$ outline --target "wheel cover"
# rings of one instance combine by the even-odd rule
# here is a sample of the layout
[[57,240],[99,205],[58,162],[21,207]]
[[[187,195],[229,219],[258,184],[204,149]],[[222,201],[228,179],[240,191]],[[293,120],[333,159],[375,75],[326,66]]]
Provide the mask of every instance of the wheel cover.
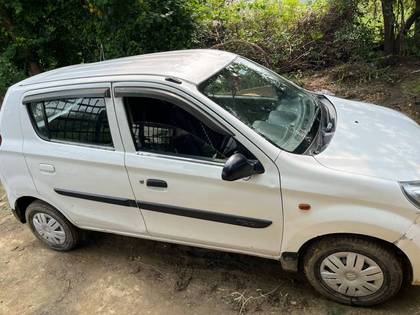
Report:
[[353,252],[338,252],[328,256],[321,262],[320,273],[322,281],[330,288],[337,292],[347,296],[356,297],[361,297],[370,295],[375,293],[382,287],[384,279],[383,271],[375,261],[361,254]]
[[56,219],[49,215],[45,213],[36,213],[33,218],[33,224],[37,232],[41,237],[43,239],[47,242],[53,245],[61,245],[65,243],[66,237],[64,230],[62,226]]

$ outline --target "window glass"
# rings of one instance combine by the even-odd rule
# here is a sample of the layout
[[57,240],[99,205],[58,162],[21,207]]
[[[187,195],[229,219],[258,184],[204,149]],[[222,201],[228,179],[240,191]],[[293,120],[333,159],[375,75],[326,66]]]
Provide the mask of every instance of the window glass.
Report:
[[48,137],[48,132],[45,125],[44,116],[44,108],[42,103],[33,103],[35,104],[31,104],[33,118],[39,132],[43,137]]
[[313,130],[317,128],[320,117],[319,104],[313,96],[280,76],[255,63],[241,58],[237,59],[215,75],[200,85],[201,92],[276,146],[290,152],[297,152],[302,144],[311,143],[314,136]]
[[62,99],[39,102],[30,104],[30,112],[38,132],[41,137],[51,140],[57,140],[87,144],[106,146],[112,147],[112,142],[104,98],[74,98],[70,99]]
[[222,161],[227,159],[232,153],[240,152],[251,158],[252,156],[246,149],[230,136],[220,134],[207,126],[193,115],[178,106],[166,101],[153,98],[141,97],[125,97],[124,102],[135,145],[138,151],[146,151],[174,155],[178,155],[189,156],[203,159],[218,160]]

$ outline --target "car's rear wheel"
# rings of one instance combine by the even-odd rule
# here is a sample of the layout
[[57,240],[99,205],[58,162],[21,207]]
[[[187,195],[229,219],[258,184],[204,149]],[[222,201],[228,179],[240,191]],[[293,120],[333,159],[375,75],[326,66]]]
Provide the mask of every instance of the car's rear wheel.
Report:
[[60,212],[50,205],[41,201],[34,201],[26,208],[26,219],[29,224],[30,228],[33,233],[41,242],[49,247],[49,248],[60,251],[67,251],[73,249],[78,244],[79,238],[79,234],[78,229],[71,224]]
[[364,306],[369,306],[381,303],[391,298],[400,290],[403,280],[403,271],[401,259],[389,248],[375,241],[353,237],[344,237],[335,239],[323,239],[309,247],[304,258],[304,269],[307,279],[316,290],[328,298],[344,304]]

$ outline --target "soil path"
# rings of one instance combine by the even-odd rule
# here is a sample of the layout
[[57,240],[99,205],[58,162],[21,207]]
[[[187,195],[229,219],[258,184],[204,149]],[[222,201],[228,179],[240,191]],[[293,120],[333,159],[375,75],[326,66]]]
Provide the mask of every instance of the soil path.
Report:
[[303,278],[283,272],[277,262],[251,257],[210,251],[188,247],[100,233],[89,233],[87,241],[75,250],[67,253],[59,253],[43,247],[30,232],[27,226],[16,221],[6,203],[4,193],[1,188],[0,215],[0,314],[198,314],[236,314],[240,313],[281,314],[420,314],[420,287],[407,288],[393,300],[376,308],[368,309],[345,307],[326,300],[314,292]]

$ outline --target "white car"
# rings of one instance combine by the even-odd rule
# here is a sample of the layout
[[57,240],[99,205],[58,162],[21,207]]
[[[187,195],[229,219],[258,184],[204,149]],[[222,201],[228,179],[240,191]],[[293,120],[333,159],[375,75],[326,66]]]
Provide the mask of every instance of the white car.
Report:
[[71,250],[78,242],[80,229],[100,231],[264,257],[280,261],[284,270],[304,272],[312,286],[325,296],[341,303],[366,306],[380,303],[394,296],[404,283],[420,284],[420,129],[418,124],[404,115],[386,108],[306,91],[260,65],[232,53],[214,50],[187,50],[144,55],[62,68],[31,77],[10,87],[5,97],[0,114],[0,171],[11,208],[19,221],[28,223],[35,236],[53,250]]

